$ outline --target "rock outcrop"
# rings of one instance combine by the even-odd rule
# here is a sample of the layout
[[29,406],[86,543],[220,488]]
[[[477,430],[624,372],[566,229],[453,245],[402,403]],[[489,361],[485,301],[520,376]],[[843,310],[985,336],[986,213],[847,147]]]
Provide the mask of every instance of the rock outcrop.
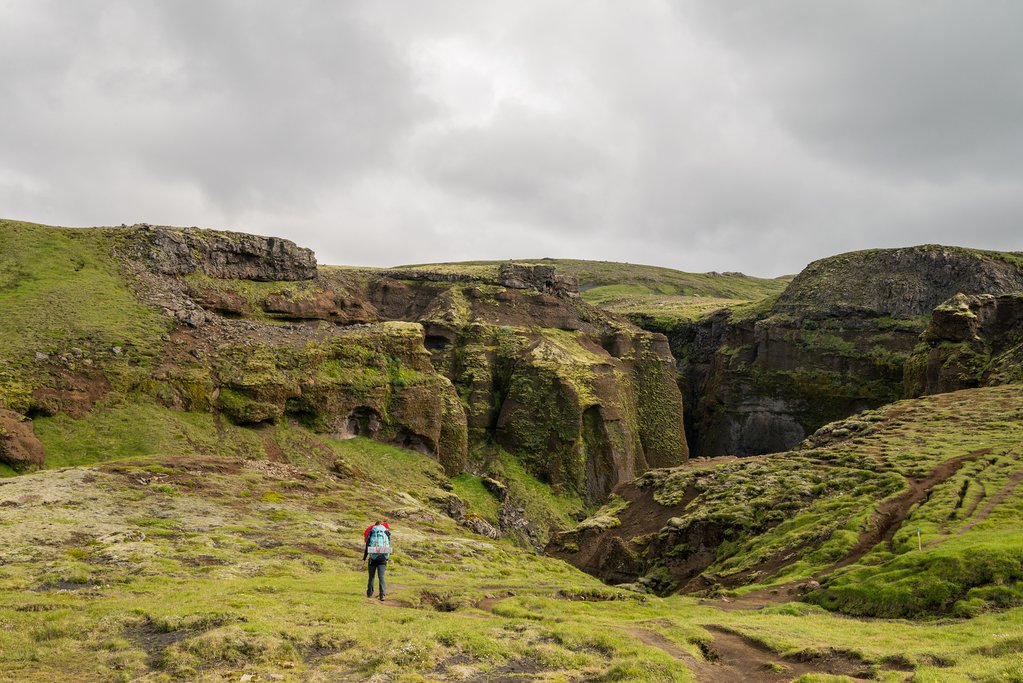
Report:
[[279,330],[269,325],[254,336],[246,323],[223,321],[214,342],[207,335],[184,330],[176,338],[187,353],[164,364],[154,375],[158,396],[170,406],[188,410],[218,411],[237,424],[255,424],[287,418],[298,420],[315,431],[341,438],[364,436],[418,451],[438,460],[452,476],[466,467],[467,437],[465,414],[452,383],[433,369],[421,326],[414,323],[387,323],[346,329],[322,328]]
[[0,462],[5,463],[17,471],[21,471],[34,467],[41,467],[45,461],[45,457],[43,445],[36,437],[33,430],[31,421],[19,414],[0,407]]
[[[674,363],[664,335],[643,331],[580,300],[577,282],[547,265],[504,264],[481,267],[437,266],[374,271],[327,269],[301,282],[242,283],[239,279],[265,279],[279,274],[310,275],[277,259],[262,272],[222,269],[223,238],[219,234],[154,228],[141,231],[153,248],[144,256],[162,277],[163,307],[192,329],[181,332],[197,356],[183,357],[160,370],[170,403],[190,409],[217,410],[239,424],[297,418],[315,430],[339,436],[361,435],[412,448],[439,459],[452,475],[467,466],[467,450],[497,444],[518,458],[532,474],[559,490],[576,492],[590,502],[602,501],[614,486],[649,469],[685,462],[687,451]],[[304,323],[290,332],[268,322],[273,320]],[[181,281],[194,267],[209,277]]]
[[156,272],[165,275],[186,275],[197,271],[214,278],[265,281],[290,281],[313,279],[317,273],[315,256],[311,250],[297,246],[290,240],[239,233],[182,228],[138,226],[137,236],[146,246],[146,256]]
[[947,392],[974,387],[1023,382],[1023,292],[994,296],[989,294],[973,295],[957,294],[934,309],[929,323],[921,338],[923,343],[918,347],[906,367],[906,393],[910,396]]
[[602,501],[614,486],[651,468],[677,464],[689,457],[682,422],[682,400],[675,379],[675,366],[664,335],[645,332],[583,303],[570,292],[552,293],[552,275],[545,270],[528,270],[532,286],[483,285],[475,281],[398,280],[377,276],[366,284],[367,293],[380,316],[418,320],[425,326],[425,344],[432,354],[433,365],[455,383],[465,407],[471,445],[495,442],[519,458],[534,475],[564,490],[574,490],[590,501]]
[[764,302],[760,307],[721,311],[668,334],[680,368],[680,380],[687,409],[687,434],[693,456],[748,455],[787,450],[825,423],[904,397],[905,366],[927,324],[926,313],[955,293],[1007,293],[1023,288],[1023,259],[1017,255],[935,246],[856,252],[814,262],[798,275],[775,302]]
[[681,397],[674,381],[674,367],[663,336],[639,332],[619,332],[603,339],[608,348],[584,333],[553,329],[517,330],[476,323],[460,337],[454,379],[466,399],[469,430],[477,443],[493,438],[507,450],[517,455],[533,474],[559,487],[577,491],[591,502],[603,501],[617,483],[631,479],[648,469],[680,463],[689,455],[684,437]]
[[1008,293],[1023,290],[1023,255],[935,245],[894,249],[877,249],[846,253],[813,262],[797,276],[780,296],[773,310],[803,315],[807,311],[826,311],[834,315],[850,313],[906,319],[927,315],[937,306],[957,293]]
[[555,266],[515,263],[501,263],[496,268],[483,266],[476,271],[470,270],[457,270],[453,271],[423,267],[396,268],[383,271],[379,275],[392,280],[400,280],[445,283],[471,283],[495,285],[520,290],[532,290],[557,296],[579,296],[579,283],[577,278],[557,273]]

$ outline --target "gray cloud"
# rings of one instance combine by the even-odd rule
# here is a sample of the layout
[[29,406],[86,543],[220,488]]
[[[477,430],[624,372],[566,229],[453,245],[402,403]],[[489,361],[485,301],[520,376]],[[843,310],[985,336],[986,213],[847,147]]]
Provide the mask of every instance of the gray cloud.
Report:
[[314,248],[323,262],[375,264],[480,258],[556,256],[647,262],[693,270],[739,270],[766,275],[797,271],[811,259],[851,249],[932,242],[1021,250],[1017,221],[1023,207],[1023,45],[1016,39],[1023,9],[1011,2],[723,3],[715,2],[430,1],[385,3],[137,1],[63,3],[9,0],[0,7],[0,215],[65,225],[115,224],[140,221],[228,228],[283,235]]

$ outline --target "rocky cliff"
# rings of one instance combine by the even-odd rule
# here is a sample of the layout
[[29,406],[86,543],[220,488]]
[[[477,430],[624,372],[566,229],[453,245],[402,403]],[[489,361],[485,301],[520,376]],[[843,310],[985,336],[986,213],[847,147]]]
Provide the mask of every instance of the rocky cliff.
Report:
[[182,229],[141,225],[135,227],[138,246],[145,250],[145,255],[156,271],[165,275],[185,275],[198,271],[215,278],[266,281],[306,280],[316,277],[316,258],[311,250],[298,247],[291,241],[274,237],[265,237],[249,234],[188,228]]
[[[155,324],[137,342],[148,349],[143,357],[133,345],[82,345],[73,353],[37,352],[32,373],[21,373],[0,398],[19,413],[60,414],[72,408],[80,415],[108,393],[141,392],[174,409],[213,413],[242,426],[292,420],[333,438],[364,436],[412,449],[439,460],[451,476],[469,468],[484,474],[485,463],[469,454],[498,446],[513,455],[538,479],[592,502],[602,501],[614,485],[655,467],[682,463],[687,455],[674,362],[662,335],[645,332],[580,300],[576,282],[547,266],[499,264],[478,273],[409,269],[385,271],[318,267],[311,252],[285,240],[241,234],[147,226],[118,229],[62,232],[44,228],[22,228],[26,242],[71,237],[75,250],[87,245],[108,275],[116,275],[145,309],[144,319]],[[37,458],[19,455],[19,467],[38,463]]]
[[974,295],[957,294],[935,308],[919,345],[907,364],[905,376],[907,395],[914,396],[951,391],[974,387],[1023,382],[1023,292],[995,296],[990,294]]
[[694,456],[728,454],[747,455],[785,450],[827,422],[903,397],[904,368],[928,322],[927,313],[956,292],[1003,294],[1023,289],[1023,260],[1019,255],[937,246],[924,246],[903,249],[873,250],[840,255],[810,264],[776,300],[719,311],[691,324],[682,324],[668,334],[680,367],[680,380],[687,408],[687,433]]

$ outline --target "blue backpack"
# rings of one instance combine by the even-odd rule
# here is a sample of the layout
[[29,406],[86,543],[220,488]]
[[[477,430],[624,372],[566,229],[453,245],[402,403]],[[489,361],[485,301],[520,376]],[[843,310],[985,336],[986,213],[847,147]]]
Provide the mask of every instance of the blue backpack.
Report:
[[391,552],[390,540],[386,528],[381,525],[377,525],[372,528],[369,535],[367,552],[370,559],[374,561],[387,560]]

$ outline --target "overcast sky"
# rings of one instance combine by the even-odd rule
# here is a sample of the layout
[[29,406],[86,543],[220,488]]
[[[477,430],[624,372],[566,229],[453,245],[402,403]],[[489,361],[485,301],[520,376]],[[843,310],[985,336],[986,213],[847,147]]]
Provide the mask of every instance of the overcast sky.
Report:
[[652,263],[693,271],[734,270],[765,276],[796,272],[813,259],[853,249],[934,242],[1023,251],[1023,2],[1008,0],[793,1],[517,0],[404,1],[0,0],[0,217],[72,226],[148,223],[221,228],[285,236],[316,251],[320,262],[367,265],[551,256]]

